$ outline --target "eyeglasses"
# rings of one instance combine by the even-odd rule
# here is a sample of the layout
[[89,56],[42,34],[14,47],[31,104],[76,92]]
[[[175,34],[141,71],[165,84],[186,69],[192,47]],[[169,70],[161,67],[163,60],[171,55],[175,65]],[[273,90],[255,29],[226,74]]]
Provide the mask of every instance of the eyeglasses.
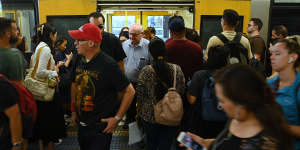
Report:
[[104,27],[104,26],[105,25],[101,24],[97,26],[101,29],[105,28]]
[[132,36],[135,37],[141,34],[142,33],[128,33]]
[[76,39],[75,42],[77,42],[88,41],[88,39]]

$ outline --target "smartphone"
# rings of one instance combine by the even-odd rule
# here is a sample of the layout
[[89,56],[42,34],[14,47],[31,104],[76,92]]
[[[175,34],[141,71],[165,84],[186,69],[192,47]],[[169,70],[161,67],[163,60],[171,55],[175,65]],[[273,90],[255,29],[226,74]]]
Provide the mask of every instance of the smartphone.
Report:
[[185,146],[194,150],[203,150],[203,147],[199,144],[194,141],[189,135],[184,132],[180,132],[179,136],[177,137],[177,141],[185,145]]
[[141,57],[139,62],[138,69],[140,70],[145,66],[147,65],[146,59],[147,58]]

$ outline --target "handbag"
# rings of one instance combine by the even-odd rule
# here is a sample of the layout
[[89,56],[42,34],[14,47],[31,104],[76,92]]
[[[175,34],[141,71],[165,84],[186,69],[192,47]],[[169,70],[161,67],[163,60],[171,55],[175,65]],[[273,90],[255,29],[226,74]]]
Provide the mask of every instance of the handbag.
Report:
[[[40,78],[36,76],[36,72],[38,67],[39,62],[40,54],[42,50],[45,46],[39,48],[38,51],[36,58],[36,62],[33,68],[30,69],[28,74],[26,76],[24,82],[26,88],[33,94],[35,99],[39,101],[52,101],[55,92],[55,88],[57,84],[57,82],[56,78]],[[50,58],[47,65],[47,70],[50,70],[51,60],[51,56]]]

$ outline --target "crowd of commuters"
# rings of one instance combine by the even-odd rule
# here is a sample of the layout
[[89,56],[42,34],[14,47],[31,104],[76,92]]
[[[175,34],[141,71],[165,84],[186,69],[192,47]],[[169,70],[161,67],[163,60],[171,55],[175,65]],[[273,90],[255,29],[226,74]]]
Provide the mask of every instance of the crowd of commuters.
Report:
[[[266,44],[260,34],[263,24],[259,18],[250,18],[247,29],[248,35],[236,32],[240,17],[235,10],[225,9],[221,20],[222,32],[209,38],[205,53],[198,32],[193,29],[186,28],[183,17],[175,15],[169,19],[168,24],[171,37],[165,41],[156,36],[155,27],[149,27],[144,30],[140,24],[135,24],[122,28],[118,37],[111,33],[104,31],[105,16],[98,12],[93,12],[88,16],[89,22],[83,25],[77,30],[68,30],[69,35],[74,39],[77,51],[74,55],[65,48],[68,42],[66,37],[59,37],[55,27],[47,23],[41,24],[35,27],[35,36],[31,38],[35,45],[34,52],[29,63],[24,58],[24,53],[28,48],[26,40],[20,32],[15,21],[5,18],[0,18],[0,149],[27,150],[28,139],[34,139],[38,141],[40,150],[55,150],[55,143],[66,136],[66,130],[64,114],[71,116],[72,122],[78,129],[78,141],[81,150],[109,150],[113,133],[122,119],[126,118],[125,128],[129,124],[136,121],[140,130],[145,135],[143,141],[146,150],[163,150],[192,148],[187,144],[175,142],[179,132],[184,131],[196,143],[202,147],[211,150],[300,150],[300,130],[299,99],[300,75],[298,70],[300,63],[300,36],[288,36],[287,28],[283,25],[275,26],[272,31],[270,45]],[[25,121],[20,100],[17,90],[12,83],[24,86],[24,80],[28,67],[32,77],[51,86],[50,79],[55,80],[54,88],[54,95],[50,101],[46,101],[35,95],[35,99],[37,110],[37,117],[35,122]],[[179,125],[166,125],[158,123],[156,106],[162,99],[174,97],[165,95],[172,89],[181,97],[184,114]],[[172,106],[172,104],[161,104],[167,106]]]

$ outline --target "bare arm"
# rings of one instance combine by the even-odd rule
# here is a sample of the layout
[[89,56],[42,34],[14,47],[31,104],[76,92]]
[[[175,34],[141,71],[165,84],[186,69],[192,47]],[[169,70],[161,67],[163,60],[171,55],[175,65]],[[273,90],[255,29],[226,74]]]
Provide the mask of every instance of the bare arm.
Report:
[[196,97],[189,94],[187,94],[187,98],[189,103],[192,104],[194,104],[196,101]]
[[[128,109],[131,104],[135,94],[135,91],[132,85],[133,84],[129,84],[125,90],[124,89],[124,94],[122,98],[120,107],[116,115],[117,117],[122,118]],[[103,122],[107,122],[107,126],[104,130],[103,132],[106,133],[112,133],[115,129],[117,127],[118,123],[117,119],[113,117],[109,118],[103,119],[100,120]]]
[[133,84],[129,84],[125,90],[124,96],[122,97],[122,101],[120,107],[120,108],[116,115],[117,116],[121,118],[122,118],[128,109],[131,104],[135,94],[135,91],[132,85]]
[[64,64],[66,68],[68,68],[73,56],[73,53],[68,54],[70,55],[66,55],[67,59],[67,60]]
[[187,134],[195,141],[199,144],[208,149],[215,140],[216,139],[204,139],[194,134],[188,132]]
[[121,101],[124,95],[125,91],[121,91],[123,92],[118,92],[118,93],[117,97],[119,101]]
[[125,61],[121,60],[118,62],[118,64],[120,68],[123,73],[125,72],[124,62]]
[[11,138],[12,144],[14,143],[21,142],[22,140],[22,128],[21,113],[19,109],[19,105],[17,104],[15,104],[4,111],[4,113],[8,116],[10,125]]
[[295,137],[300,137],[300,126],[293,125],[289,125],[291,132]]

